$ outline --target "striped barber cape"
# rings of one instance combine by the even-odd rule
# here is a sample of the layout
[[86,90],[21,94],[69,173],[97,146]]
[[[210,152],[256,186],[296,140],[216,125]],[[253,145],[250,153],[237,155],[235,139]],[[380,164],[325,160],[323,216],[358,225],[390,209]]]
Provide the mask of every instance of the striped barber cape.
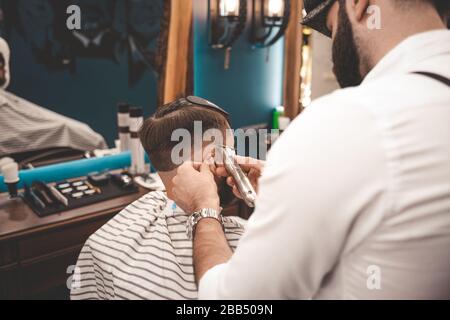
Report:
[[0,158],[4,156],[18,153],[42,150],[54,148],[70,148],[75,150],[90,151],[97,149],[106,149],[108,146],[102,136],[91,129],[88,125],[78,121],[61,115],[30,102],[4,90],[0,89]]
[[[151,192],[125,209],[88,239],[79,257],[72,280],[71,300],[194,300],[198,298],[198,292],[195,280],[193,265],[193,243],[187,238],[186,231],[187,216],[173,201],[169,200],[164,192]],[[226,238],[234,251],[244,231],[245,220],[235,217],[225,217]]]

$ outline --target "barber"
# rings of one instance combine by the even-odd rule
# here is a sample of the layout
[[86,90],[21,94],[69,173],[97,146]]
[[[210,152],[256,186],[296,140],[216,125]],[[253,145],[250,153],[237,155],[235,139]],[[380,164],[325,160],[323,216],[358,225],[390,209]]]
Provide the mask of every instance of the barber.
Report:
[[[443,18],[448,11],[447,1],[418,0],[414,1],[396,0],[305,0],[307,14],[304,23],[332,38],[334,73],[343,89],[315,101],[289,128],[271,150],[266,164],[242,165],[248,171],[258,191],[256,209],[235,254],[227,245],[220,220],[213,217],[198,219],[194,239],[194,263],[201,299],[415,299],[450,299],[450,79],[450,35]],[[223,167],[212,172],[206,163],[199,168],[185,163],[174,179],[176,200],[187,213],[221,212],[213,175],[224,175]],[[373,28],[373,19],[380,19],[381,28]],[[373,16],[372,4],[379,10],[380,16]]]

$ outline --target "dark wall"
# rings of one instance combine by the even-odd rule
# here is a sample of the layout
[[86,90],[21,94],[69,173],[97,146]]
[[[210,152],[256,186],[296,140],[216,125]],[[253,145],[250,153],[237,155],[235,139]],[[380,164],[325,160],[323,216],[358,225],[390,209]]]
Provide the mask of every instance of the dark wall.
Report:
[[[253,49],[248,40],[248,28],[238,41],[233,49],[231,57],[231,66],[229,70],[224,70],[224,52],[220,50],[212,50],[208,44],[207,14],[208,0],[194,0],[195,56],[195,93],[221,105],[231,113],[234,127],[238,127],[269,122],[272,110],[282,104],[284,56],[284,42],[281,40],[270,49],[268,62],[267,58],[267,51],[263,49]],[[250,6],[247,26],[250,26]]]
[[[92,58],[76,58],[76,70],[73,74],[68,70],[51,70],[45,65],[37,63],[36,57],[32,53],[30,39],[25,39],[14,26],[11,31],[4,34],[11,47],[11,84],[8,90],[32,102],[69,117],[85,122],[104,137],[112,147],[117,136],[116,123],[117,101],[127,101],[133,104],[144,107],[147,115],[155,110],[157,98],[157,80],[155,75],[151,70],[147,70],[142,79],[134,86],[128,86],[128,60],[126,52],[121,56],[120,64],[108,59]],[[37,31],[32,36],[37,38],[44,35]]]
[[[157,79],[150,70],[133,88],[128,85],[128,70],[127,59],[125,55],[119,65],[110,60],[91,58],[78,58],[75,75],[68,70],[53,71],[38,63],[32,53],[30,43],[14,30],[6,37],[12,49],[11,70],[12,78],[9,90],[14,93],[37,104],[59,113],[86,123],[105,137],[111,147],[116,137],[116,103],[124,100],[144,107],[147,115],[151,114],[156,109],[157,93]],[[227,71],[223,70],[224,53],[210,48],[208,44],[207,31],[207,0],[194,0],[194,8],[195,94],[211,100],[221,105],[231,112],[234,126],[237,127],[268,122],[273,108],[279,106],[282,100],[283,60],[283,40],[270,49],[270,59],[266,62],[267,50],[253,49],[247,40],[247,31],[236,44],[232,56],[231,68]]]

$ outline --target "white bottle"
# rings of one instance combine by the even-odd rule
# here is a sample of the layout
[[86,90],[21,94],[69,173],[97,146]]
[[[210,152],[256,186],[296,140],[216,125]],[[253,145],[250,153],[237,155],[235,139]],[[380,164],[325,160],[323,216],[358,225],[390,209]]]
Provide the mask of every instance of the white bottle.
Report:
[[16,198],[18,195],[18,183],[20,182],[19,173],[19,167],[17,163],[13,162],[6,165],[3,165],[1,169],[4,175],[4,182],[8,187],[9,193],[11,198]]
[[132,161],[130,171],[131,174],[136,175],[142,175],[146,174],[145,157],[145,152],[143,147],[139,138],[139,131],[142,126],[144,121],[143,116],[143,109],[134,107],[130,109],[130,146],[132,157]]
[[130,150],[130,116],[129,111],[130,113],[130,107],[128,104],[124,103],[119,103],[118,106],[118,127],[120,143],[120,150],[121,152],[125,152]]

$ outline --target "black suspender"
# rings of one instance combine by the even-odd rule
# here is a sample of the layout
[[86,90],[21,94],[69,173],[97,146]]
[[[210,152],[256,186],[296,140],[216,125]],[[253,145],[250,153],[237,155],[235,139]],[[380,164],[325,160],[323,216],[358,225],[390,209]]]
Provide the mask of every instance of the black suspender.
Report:
[[445,77],[444,76],[429,72],[425,72],[420,71],[416,72],[413,72],[413,74],[421,75],[427,77],[431,78],[440,82],[448,86],[450,86],[450,79]]

